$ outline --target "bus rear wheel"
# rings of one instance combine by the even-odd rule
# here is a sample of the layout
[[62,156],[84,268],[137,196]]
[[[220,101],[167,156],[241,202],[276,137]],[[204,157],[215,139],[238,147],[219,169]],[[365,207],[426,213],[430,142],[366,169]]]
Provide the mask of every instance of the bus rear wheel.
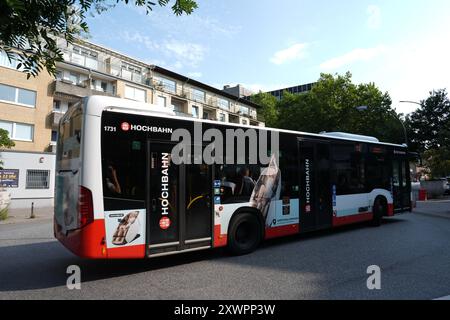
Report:
[[375,200],[373,207],[373,218],[371,222],[372,226],[376,227],[380,226],[382,221],[382,217],[386,214],[387,207],[386,202],[385,200],[379,197]]
[[254,251],[259,245],[262,239],[261,225],[258,219],[254,214],[248,213],[241,213],[232,219],[228,235],[228,249],[232,254],[237,255],[242,255],[250,253]]

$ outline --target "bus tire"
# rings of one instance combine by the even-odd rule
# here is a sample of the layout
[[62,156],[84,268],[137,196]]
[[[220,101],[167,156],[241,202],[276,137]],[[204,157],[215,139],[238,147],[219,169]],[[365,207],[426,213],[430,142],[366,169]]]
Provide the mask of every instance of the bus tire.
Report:
[[228,251],[234,255],[242,255],[250,253],[254,251],[259,245],[262,240],[262,230],[260,222],[256,215],[248,212],[244,212],[236,215],[232,220],[229,228],[228,237]]
[[387,203],[385,199],[381,197],[377,197],[374,202],[373,209],[373,218],[371,222],[371,225],[375,227],[379,227],[381,224],[383,216],[386,214],[387,210]]

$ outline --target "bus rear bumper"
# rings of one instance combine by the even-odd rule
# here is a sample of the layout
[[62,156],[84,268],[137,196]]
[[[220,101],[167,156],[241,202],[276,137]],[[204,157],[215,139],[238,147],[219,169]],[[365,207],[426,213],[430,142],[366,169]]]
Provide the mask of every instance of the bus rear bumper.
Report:
[[93,259],[103,259],[107,258],[107,251],[105,241],[105,233],[104,220],[94,220],[93,222],[80,229],[72,230],[65,233],[61,231],[61,227],[54,220],[54,230],[55,238],[61,242],[66,248],[79,257]]
[[128,246],[113,248],[107,248],[105,240],[105,226],[103,218],[98,220],[95,220],[91,223],[80,229],[69,231],[67,233],[63,233],[59,225],[54,220],[54,230],[55,238],[60,241],[63,245],[73,253],[81,258],[96,259],[141,259],[145,257],[145,244],[140,245]]

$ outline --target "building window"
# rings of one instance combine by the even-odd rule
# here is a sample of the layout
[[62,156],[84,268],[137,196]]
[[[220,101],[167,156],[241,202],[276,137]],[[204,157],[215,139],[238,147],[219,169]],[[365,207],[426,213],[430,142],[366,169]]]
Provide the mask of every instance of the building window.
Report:
[[[13,53],[10,54],[11,59],[11,61],[6,53],[7,52],[1,51],[0,54],[0,66],[1,66],[13,69],[17,69],[17,64],[18,66],[19,60],[17,54]],[[22,68],[18,69],[20,70],[24,69]]]
[[57,140],[58,135],[56,130],[52,130],[51,135],[51,140],[52,142],[56,142]]
[[61,107],[61,101],[57,100],[54,100],[53,103],[53,110],[56,111],[60,111]]
[[209,120],[210,118],[210,113],[207,111],[203,111],[203,119],[205,119]]
[[50,171],[51,170],[27,170],[26,177],[26,189],[49,189]]
[[125,98],[135,100],[141,102],[146,102],[146,90],[133,87],[125,85]]
[[221,113],[219,115],[219,121],[224,122],[226,121],[225,114]]
[[166,97],[162,96],[158,96],[157,99],[157,105],[164,107],[166,107]]
[[72,62],[77,64],[82,65],[88,68],[97,70],[96,69],[98,68],[97,52],[84,48],[76,46],[74,46],[73,49],[72,58]]
[[55,75],[56,79],[60,81],[61,79],[62,81],[64,77],[63,76],[63,71],[61,70],[56,70],[56,74]]
[[79,74],[73,73],[74,72],[70,72],[69,76],[69,80],[74,84],[79,84],[80,80],[80,78]]
[[36,103],[36,92],[34,91],[24,89],[10,86],[6,85],[0,84],[0,101],[11,103],[18,104],[25,106],[34,108]]
[[108,88],[107,82],[102,81],[101,84],[101,90],[106,93],[107,92],[107,88]]
[[161,87],[166,91],[173,93],[176,93],[176,81],[171,80],[166,78],[160,77],[154,77],[155,83],[156,86],[160,86]]
[[192,99],[196,101],[205,102],[205,92],[201,90],[196,89],[192,89]]
[[243,125],[247,125],[248,124],[247,120],[243,119],[242,122]]
[[33,141],[33,136],[34,126],[32,125],[21,123],[12,122],[4,121],[0,121],[0,128],[6,130],[9,134],[9,138],[14,140],[29,141]]
[[198,118],[199,116],[199,108],[196,106],[192,106],[192,115],[194,118]]
[[228,100],[222,98],[218,98],[218,107],[224,109],[229,110],[230,106],[230,104]]
[[142,68],[122,61],[121,70],[121,74],[122,78],[132,81],[140,83],[142,82]]
[[244,106],[241,106],[240,109],[240,113],[243,114],[248,115],[249,113],[249,108]]

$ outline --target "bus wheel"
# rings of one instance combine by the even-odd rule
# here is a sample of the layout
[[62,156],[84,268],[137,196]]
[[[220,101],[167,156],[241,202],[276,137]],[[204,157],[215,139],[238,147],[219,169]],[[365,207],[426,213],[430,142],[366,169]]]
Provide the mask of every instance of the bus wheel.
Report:
[[386,203],[382,198],[378,197],[375,201],[373,207],[373,218],[371,222],[372,226],[376,227],[380,226],[382,221],[382,217],[385,215],[386,211],[387,208]]
[[239,255],[247,254],[253,252],[257,248],[260,243],[262,239],[262,235],[260,223],[258,219],[254,214],[248,213],[241,213],[233,218],[229,229],[228,238],[228,249],[232,254]]

